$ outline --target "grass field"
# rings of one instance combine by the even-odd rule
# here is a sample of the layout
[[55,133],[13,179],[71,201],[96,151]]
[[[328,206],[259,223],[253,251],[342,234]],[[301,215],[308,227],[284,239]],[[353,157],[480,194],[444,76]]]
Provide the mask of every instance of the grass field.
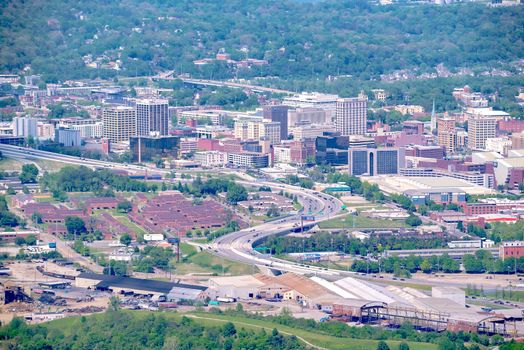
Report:
[[[274,328],[286,335],[293,335],[306,344],[310,344],[317,348],[335,350],[349,349],[356,350],[369,350],[377,348],[378,341],[374,340],[337,337],[332,336],[282,325],[264,320],[256,320],[241,316],[223,315],[219,315],[202,312],[179,313],[177,312],[163,312],[164,316],[171,319],[179,320],[184,316],[194,319],[199,324],[203,326],[220,326],[227,322],[232,322],[238,330],[242,328],[257,331],[264,330],[270,333]],[[80,317],[73,317],[49,322],[44,325],[50,329],[62,330],[66,336],[71,334],[71,330],[77,327],[81,327]],[[436,350],[438,345],[427,343],[407,342],[411,350]],[[401,341],[391,340],[386,341],[391,349],[397,349]],[[150,312],[146,311],[125,311],[128,312],[133,312],[136,316],[145,318]],[[95,315],[89,317],[101,317]]]
[[258,272],[257,268],[252,266],[224,259],[211,254],[205,251],[197,251],[197,248],[186,243],[181,243],[182,260],[179,264],[173,263],[176,268],[176,274],[203,273],[207,273],[219,275],[238,275],[253,274]]
[[365,228],[403,228],[407,227],[404,221],[397,221],[378,219],[372,219],[367,217],[361,216],[355,216],[349,213],[348,215],[321,222],[319,225],[320,228],[325,229],[336,229]]

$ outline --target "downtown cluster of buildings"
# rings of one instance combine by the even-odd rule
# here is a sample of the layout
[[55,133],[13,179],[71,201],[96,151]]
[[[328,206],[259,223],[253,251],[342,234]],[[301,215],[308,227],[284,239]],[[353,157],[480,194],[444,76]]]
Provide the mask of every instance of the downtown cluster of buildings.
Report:
[[[262,107],[246,112],[228,111],[219,106],[170,106],[163,94],[169,90],[150,87],[136,87],[134,97],[129,97],[124,88],[112,86],[92,86],[70,81],[67,86],[47,84],[46,89],[37,89],[32,77],[26,77],[25,94],[20,97],[23,112],[16,112],[13,122],[0,124],[0,133],[5,143],[30,137],[41,140],[50,140],[63,146],[79,146],[107,153],[131,152],[133,162],[161,161],[164,167],[183,166],[261,168],[278,177],[284,172],[298,173],[296,168],[307,164],[329,165],[379,184],[384,191],[406,194],[415,201],[462,202],[467,194],[488,194],[497,188],[518,189],[524,178],[524,120],[512,118],[508,113],[494,109],[488,105],[497,96],[486,96],[467,87],[453,89],[452,95],[462,107],[462,111],[451,113],[426,113],[423,107],[408,105],[384,106],[389,92],[381,89],[372,90],[369,96],[362,92],[355,98],[342,98],[335,94],[305,93],[285,96],[280,100],[264,101]],[[380,110],[402,112],[404,121],[393,125],[368,118],[368,111]],[[44,115],[53,104],[61,104],[77,110],[80,117],[48,117]],[[29,117],[24,112],[38,110]]]

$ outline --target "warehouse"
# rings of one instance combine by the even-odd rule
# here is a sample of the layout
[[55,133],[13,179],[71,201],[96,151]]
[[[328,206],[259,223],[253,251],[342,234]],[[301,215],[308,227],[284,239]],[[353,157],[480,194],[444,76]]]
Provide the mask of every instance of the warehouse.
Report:
[[160,296],[166,296],[168,301],[193,300],[199,300],[204,299],[207,295],[207,287],[202,286],[151,280],[141,279],[129,277],[116,276],[88,273],[81,273],[75,280],[75,287],[109,291],[118,294],[131,293],[139,295]]
[[259,280],[254,276],[248,275],[244,276],[218,277],[209,278],[209,289],[208,293],[211,299],[215,299],[218,297],[227,297],[239,299],[253,299],[258,295],[258,291],[260,287],[264,286],[264,283]]

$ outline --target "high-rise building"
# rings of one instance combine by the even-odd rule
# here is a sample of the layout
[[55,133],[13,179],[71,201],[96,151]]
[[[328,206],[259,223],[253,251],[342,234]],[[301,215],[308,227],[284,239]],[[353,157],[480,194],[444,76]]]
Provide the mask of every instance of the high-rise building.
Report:
[[440,117],[437,121],[438,145],[444,147],[446,151],[446,154],[454,153],[457,147],[457,134],[455,126],[455,122],[456,122],[454,118],[444,117]]
[[486,139],[496,137],[496,131],[497,119],[494,117],[474,116],[468,119],[468,147],[473,150],[481,150],[485,149],[486,143]]
[[274,105],[270,106],[265,106],[263,109],[263,118],[271,121],[280,123],[280,140],[287,140],[289,132],[288,131],[288,113],[289,107],[284,105]]
[[168,107],[168,101],[160,99],[148,99],[146,100],[137,100],[136,105],[136,131],[138,136],[147,136],[154,135],[163,136],[168,135],[169,114]]
[[118,106],[105,109],[102,116],[103,124],[103,137],[109,139],[110,142],[118,142],[129,141],[129,138],[136,135],[136,109],[133,107]]
[[282,103],[287,106],[299,108],[318,108],[324,110],[326,113],[326,119],[330,121],[335,117],[336,102],[339,97],[338,95],[315,93],[302,93],[297,95],[289,96],[284,98]]
[[366,131],[367,115],[367,99],[363,97],[356,98],[350,98],[338,99],[336,105],[336,130],[342,134],[340,135],[364,135]]
[[350,148],[348,155],[349,174],[357,176],[362,175],[367,175],[372,176],[386,174],[398,174],[401,168],[405,167],[405,150],[402,148],[381,148],[377,149],[369,148]]
[[22,137],[31,137],[35,138],[38,136],[37,119],[29,117],[13,117],[13,136]]

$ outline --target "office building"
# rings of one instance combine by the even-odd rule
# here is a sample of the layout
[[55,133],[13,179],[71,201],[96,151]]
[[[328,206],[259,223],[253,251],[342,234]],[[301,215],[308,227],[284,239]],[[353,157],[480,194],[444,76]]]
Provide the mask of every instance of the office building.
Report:
[[356,176],[363,175],[367,175],[371,176],[387,174],[398,174],[400,169],[401,168],[405,167],[405,153],[403,148],[381,148],[377,149],[369,148],[353,148],[349,150],[348,157],[349,173]]
[[23,138],[31,137],[35,138],[38,136],[37,119],[30,117],[13,117],[13,136],[20,137],[25,137]]
[[331,117],[328,121],[326,110],[319,108],[297,108],[288,110],[288,127],[291,127],[306,124],[318,124],[322,125],[327,123],[331,125]]
[[425,158],[442,159],[444,158],[445,150],[443,146],[433,146],[413,145],[415,146],[410,146],[406,148],[406,153],[405,151],[406,156]]
[[157,157],[176,157],[179,151],[180,139],[178,136],[163,136],[159,137],[145,136],[131,136],[129,140],[130,144],[130,149],[133,161],[141,162],[146,161],[150,161]]
[[497,121],[507,120],[511,118],[510,114],[503,111],[495,110],[491,107],[486,108],[467,108],[463,115],[466,120],[477,117],[486,118],[493,118]]
[[376,143],[374,139],[374,138],[359,136],[361,135],[353,135],[349,136],[348,144],[348,148],[376,148]]
[[80,133],[78,130],[70,129],[60,127],[55,130],[55,142],[60,144],[66,147],[81,147],[81,142]]
[[335,132],[335,127],[331,125],[319,124],[308,124],[306,125],[302,125],[294,127],[290,130],[294,140],[313,139],[322,135],[327,132]]
[[194,160],[200,164],[205,167],[220,167],[224,166],[227,162],[228,158],[227,157],[227,153],[218,151],[206,151],[204,152],[198,152],[194,154]]
[[288,112],[289,106],[281,105],[274,105],[270,106],[265,106],[263,109],[263,118],[270,121],[275,122],[280,122],[280,139],[285,141],[288,137]]
[[336,105],[336,114],[335,121],[336,131],[343,135],[363,135],[366,133],[367,115],[367,99],[360,95],[358,98],[350,98],[338,99]]
[[103,125],[103,137],[109,139],[110,142],[122,142],[129,141],[130,136],[136,136],[136,109],[132,107],[118,106],[104,109],[102,117]]
[[234,166],[244,168],[263,168],[269,166],[269,158],[268,154],[262,154],[256,153],[244,152],[242,153],[228,153],[228,163]]
[[324,110],[326,113],[326,120],[330,121],[335,117],[336,103],[339,97],[338,95],[315,93],[305,93],[284,97],[282,104],[292,107],[297,108],[316,108]]
[[493,117],[485,117],[476,115],[468,119],[468,147],[473,150],[484,150],[486,146],[486,140],[489,138],[496,138],[496,129],[497,119]]
[[315,141],[316,157],[316,163],[323,165],[331,165],[335,166],[340,165],[348,165],[349,136],[342,136],[338,133],[325,133],[323,136],[317,137]]
[[168,107],[168,101],[159,99],[150,99],[146,100],[136,100],[136,128],[138,136],[143,136],[156,135],[163,136],[168,135],[169,114]]
[[70,129],[78,130],[80,133],[80,137],[84,139],[101,138],[103,135],[103,123],[101,122],[93,122],[89,124],[73,125],[69,126]]

